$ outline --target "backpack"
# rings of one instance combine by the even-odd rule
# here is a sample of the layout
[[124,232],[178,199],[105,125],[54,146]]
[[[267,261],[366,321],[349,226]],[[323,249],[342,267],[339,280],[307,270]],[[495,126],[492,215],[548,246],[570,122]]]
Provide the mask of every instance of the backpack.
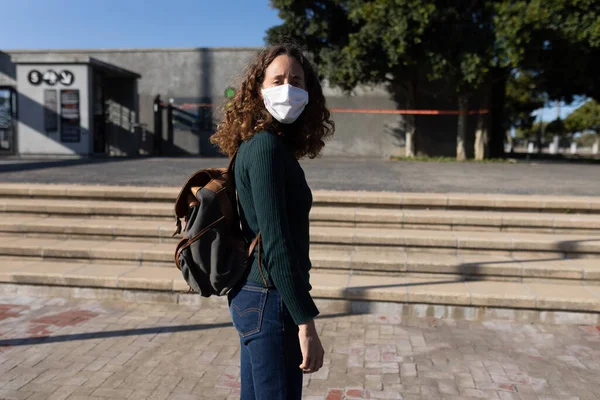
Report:
[[[258,265],[266,287],[266,281],[260,265],[260,233],[249,245],[242,233],[233,168],[237,156],[233,155],[228,168],[200,170],[193,174],[182,187],[174,206],[177,228],[173,236],[183,232],[183,237],[176,246],[174,261],[176,266],[180,271],[191,290],[206,298],[212,295],[222,296],[228,294],[244,276],[249,266],[249,258],[254,254],[254,249],[258,246]],[[182,218],[185,224],[182,230]]]

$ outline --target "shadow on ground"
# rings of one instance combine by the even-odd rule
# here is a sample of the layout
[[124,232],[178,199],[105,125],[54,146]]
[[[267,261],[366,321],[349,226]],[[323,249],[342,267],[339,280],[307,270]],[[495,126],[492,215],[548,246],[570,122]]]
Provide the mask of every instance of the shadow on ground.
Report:
[[54,168],[76,167],[82,165],[98,165],[117,162],[137,160],[139,158],[131,157],[122,157],[116,158],[103,157],[99,158],[82,158],[74,159],[52,160],[19,160],[15,162],[0,163],[0,173],[6,173],[32,171]]
[[[0,340],[0,347],[12,347],[56,343],[85,340],[102,339],[143,335],[151,335],[169,333],[187,332],[232,327],[232,322],[226,322],[222,323],[164,326],[120,330],[108,331],[101,331],[50,336],[45,336],[26,338],[16,338]],[[345,311],[344,313],[326,314],[319,317],[320,320],[349,316],[351,314]],[[353,313],[354,316],[359,313]]]

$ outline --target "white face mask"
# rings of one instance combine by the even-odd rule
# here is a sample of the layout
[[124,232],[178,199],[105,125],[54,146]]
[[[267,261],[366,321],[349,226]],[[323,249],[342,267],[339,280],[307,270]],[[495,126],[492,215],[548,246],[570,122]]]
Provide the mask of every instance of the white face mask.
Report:
[[301,115],[309,99],[308,92],[303,89],[287,84],[263,89],[261,91],[265,106],[272,116],[280,122],[286,124],[291,124]]

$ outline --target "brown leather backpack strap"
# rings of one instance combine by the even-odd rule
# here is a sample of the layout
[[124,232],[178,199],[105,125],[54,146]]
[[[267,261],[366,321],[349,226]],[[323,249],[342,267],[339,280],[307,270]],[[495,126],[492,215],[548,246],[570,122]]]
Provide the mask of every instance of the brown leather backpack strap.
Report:
[[248,257],[250,257],[252,256],[257,245],[260,239],[260,232],[256,237],[251,243],[249,247],[248,253]]
[[261,236],[260,231],[253,241],[250,245],[248,255],[249,258],[254,252],[254,248],[258,248],[258,253],[257,255],[259,272],[260,272],[265,288],[268,288],[269,286],[267,283],[266,278],[263,271],[261,263]]

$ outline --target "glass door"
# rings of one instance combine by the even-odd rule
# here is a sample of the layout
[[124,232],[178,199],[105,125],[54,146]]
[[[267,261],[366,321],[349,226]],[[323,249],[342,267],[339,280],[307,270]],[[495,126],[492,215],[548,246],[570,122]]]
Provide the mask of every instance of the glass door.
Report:
[[15,153],[15,142],[17,118],[16,107],[17,109],[16,100],[16,93],[12,88],[0,87],[0,155],[7,155]]

